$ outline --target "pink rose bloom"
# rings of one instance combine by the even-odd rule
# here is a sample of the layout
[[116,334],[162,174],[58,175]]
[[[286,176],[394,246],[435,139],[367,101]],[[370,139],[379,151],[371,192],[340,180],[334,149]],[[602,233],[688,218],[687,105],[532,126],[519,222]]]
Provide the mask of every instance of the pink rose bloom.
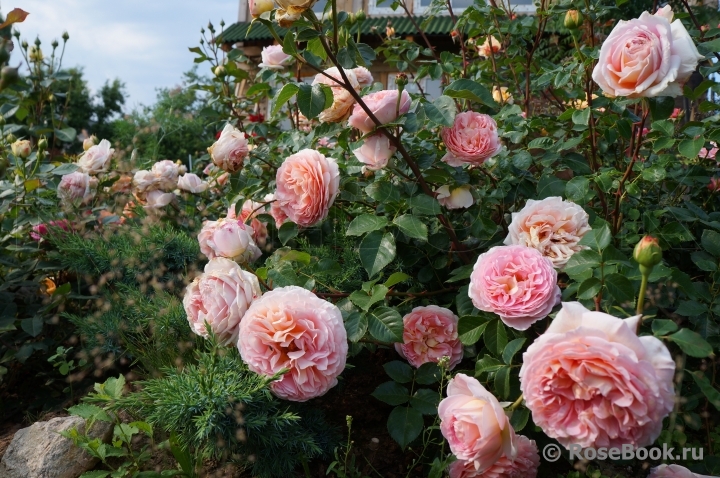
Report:
[[458,459],[470,462],[476,471],[481,472],[487,470],[504,455],[513,461],[517,454],[516,436],[503,409],[497,399],[476,380],[459,372],[449,382],[447,388],[447,397],[440,402],[438,412],[441,421],[440,428],[443,435],[448,442],[452,452]]
[[201,252],[210,259],[217,257],[223,257],[236,260],[241,263],[254,262],[263,254],[252,239],[253,232],[252,227],[245,225],[241,219],[220,219],[215,221],[205,221],[198,237]]
[[[258,203],[251,200],[246,200],[242,206],[240,216],[236,218],[240,220],[244,223],[248,223],[248,219],[251,219],[250,225],[253,230],[253,239],[260,248],[264,247],[267,241],[268,234],[267,227],[267,223],[260,221],[257,216],[265,212],[265,205],[262,203]],[[235,218],[235,205],[233,204],[228,211],[228,218]]]
[[156,176],[159,188],[169,190],[175,189],[177,185],[179,173],[179,166],[171,160],[164,160],[154,163],[150,171]]
[[95,175],[102,172],[106,172],[109,168],[114,149],[110,147],[111,143],[107,140],[103,139],[99,144],[92,146],[79,157],[77,162],[80,171],[85,172],[91,175]]
[[170,204],[176,196],[171,192],[167,193],[159,190],[154,190],[147,193],[145,197],[145,202],[144,207],[147,209],[158,209],[163,208]]
[[293,61],[293,57],[283,52],[283,47],[280,45],[272,45],[268,46],[265,46],[261,52],[261,58],[262,62],[258,66],[262,68],[275,69],[279,70],[284,69],[287,65]]
[[535,442],[522,435],[517,435],[516,439],[517,455],[514,461],[504,455],[499,458],[498,461],[487,469],[481,472],[475,469],[473,462],[461,460],[457,460],[449,465],[448,470],[450,478],[535,478],[540,464],[540,459]]
[[684,111],[680,108],[674,108],[672,113],[670,117],[671,119],[675,119],[681,116],[683,112]]
[[449,370],[453,369],[462,359],[463,355],[462,344],[458,338],[458,322],[459,318],[448,309],[431,305],[424,307],[416,307],[408,314],[403,317],[403,344],[396,343],[395,347],[398,353],[408,360],[411,365],[418,368],[423,364],[429,362],[437,363],[443,356],[449,356]]
[[[347,119],[355,102],[355,100],[349,91],[341,86],[338,82],[344,82],[338,68],[332,67],[324,71],[325,74],[317,74],[312,84],[323,84],[331,87],[333,94],[333,104],[318,116],[319,122],[341,122]],[[343,70],[348,81],[350,87],[357,91],[371,84],[373,79],[371,73],[365,68],[360,67],[347,70]],[[338,81],[332,79],[324,75],[328,75]]]
[[502,145],[498,135],[496,122],[489,115],[468,111],[456,115],[453,126],[449,128],[445,127],[441,132],[441,136],[448,151],[441,160],[454,167],[466,164],[480,165],[485,161],[500,152]]
[[391,143],[389,139],[382,133],[377,133],[366,138],[360,148],[353,150],[353,153],[359,161],[363,163],[371,170],[380,170],[387,166],[389,160],[397,150]]
[[[371,93],[361,99],[382,125],[395,121],[399,115],[407,113],[410,107],[411,99],[407,91],[403,90],[400,99],[400,106],[398,111],[398,90],[384,90]],[[376,128],[376,124],[361,107],[359,104],[355,104],[351,115],[348,121],[349,126],[356,128],[364,133],[368,133]]]
[[707,188],[712,192],[718,191],[720,188],[720,178],[718,177],[712,177],[714,178],[710,178],[710,182],[708,183]]
[[644,11],[639,18],[625,21],[620,20],[601,47],[598,62],[592,73],[593,79],[608,96],[638,97],[675,96],[682,95],[682,86],[696,69],[698,62],[702,58],[685,28],[680,20],[673,21],[673,13],[670,6],[665,6],[652,15]]
[[647,478],[718,478],[707,475],[702,475],[692,472],[686,468],[679,465],[672,464],[672,465],[663,464],[654,468],[653,468]]
[[337,384],[337,377],[344,370],[348,348],[346,332],[340,310],[333,304],[319,298],[309,291],[298,286],[289,286],[274,289],[252,303],[241,323],[238,346],[243,360],[253,372],[267,376],[272,376],[284,368],[290,370],[278,380],[271,383],[270,387],[274,394],[283,399],[302,402],[323,395]]
[[139,170],[134,175],[132,181],[134,192],[142,197],[143,195],[152,190],[160,188],[160,179],[157,175],[150,171],[144,170]]
[[672,411],[674,404],[674,392],[673,381],[675,364],[666,346],[658,339],[652,336],[638,337],[636,333],[640,315],[623,320],[601,312],[591,312],[577,302],[565,303],[544,334],[534,341],[524,354],[520,373],[521,389],[534,421],[549,437],[557,439],[562,445],[578,444],[583,447],[622,447],[625,443],[637,448],[651,445],[661,433],[663,419]]
[[243,168],[243,163],[249,152],[248,143],[246,135],[230,124],[226,124],[218,139],[208,150],[215,165],[224,171],[231,173],[238,171]]
[[337,143],[330,141],[329,137],[323,137],[319,139],[318,140],[318,146],[320,146],[330,148],[334,148],[336,144]]
[[38,241],[42,241],[44,236],[48,234],[50,228],[59,228],[65,231],[70,231],[70,223],[65,219],[61,220],[51,221],[47,224],[43,223],[38,224],[33,226],[30,235],[33,240]]
[[474,199],[472,195],[470,186],[466,185],[455,188],[451,191],[449,185],[444,185],[436,190],[437,195],[437,199],[440,205],[450,210],[471,207],[474,203]]
[[328,158],[316,151],[309,149],[305,149],[286,158],[276,173],[276,187],[275,198],[283,212],[288,218],[299,226],[308,227],[313,225],[325,218],[338,193],[340,180],[339,169],[334,159]]
[[193,173],[187,173],[178,178],[177,185],[179,189],[192,193],[196,194],[201,193],[207,190],[208,184],[200,178],[200,177]]
[[506,325],[519,330],[526,330],[533,323],[547,316],[560,301],[561,292],[557,284],[557,273],[550,260],[544,257],[535,249],[520,245],[494,247],[479,256],[471,274],[468,294],[474,304],[479,310],[496,313]]
[[706,148],[703,147],[698,154],[699,158],[708,159],[715,159],[717,154],[718,150],[717,144],[714,142],[710,142],[711,146],[711,148],[710,149]]
[[183,303],[192,331],[196,334],[207,338],[209,334],[206,328],[207,323],[222,345],[228,345],[237,343],[240,322],[251,303],[262,295],[257,277],[249,272],[243,270],[234,262],[225,258],[217,257],[210,260],[204,269],[204,273],[187,286],[183,299]]
[[587,232],[591,230],[588,222],[589,217],[583,208],[572,202],[563,200],[559,197],[549,197],[538,201],[530,199],[522,210],[512,214],[512,218],[504,244],[509,245],[521,245],[534,248],[551,261],[556,268],[562,269],[573,254],[588,247],[579,245],[580,241]]
[[97,185],[97,180],[90,177],[89,174],[80,171],[76,171],[69,174],[63,175],[57,189],[57,194],[58,198],[67,203],[74,203],[79,201],[83,204],[87,204],[94,198]]
[[277,200],[275,200],[275,194],[267,194],[264,198],[265,202],[270,203],[270,214],[273,218],[275,220],[276,228],[280,228],[284,222],[288,219],[287,215],[284,213]]

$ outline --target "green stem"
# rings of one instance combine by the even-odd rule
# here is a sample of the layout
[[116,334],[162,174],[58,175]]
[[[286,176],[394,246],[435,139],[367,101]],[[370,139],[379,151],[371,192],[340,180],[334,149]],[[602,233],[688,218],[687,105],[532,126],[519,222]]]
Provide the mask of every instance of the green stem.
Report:
[[[648,281],[648,278],[651,271],[647,271],[647,273],[642,272],[642,277],[641,282],[640,289],[637,302],[636,314],[641,315],[643,311],[644,307],[644,303]],[[640,265],[641,269],[644,267]]]
[[306,478],[312,478],[308,464],[305,456],[302,456],[301,461]]
[[513,404],[509,405],[511,406],[507,409],[511,411],[513,411],[514,410],[521,405],[522,402],[524,397],[522,393]]

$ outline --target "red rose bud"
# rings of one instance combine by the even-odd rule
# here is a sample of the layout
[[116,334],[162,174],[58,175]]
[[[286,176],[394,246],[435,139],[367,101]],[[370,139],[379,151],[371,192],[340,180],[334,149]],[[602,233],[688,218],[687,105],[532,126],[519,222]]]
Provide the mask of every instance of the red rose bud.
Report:
[[644,236],[635,247],[633,253],[633,257],[640,265],[640,271],[644,274],[649,274],[653,267],[661,262],[662,258],[662,250],[658,242],[657,238],[650,236]]

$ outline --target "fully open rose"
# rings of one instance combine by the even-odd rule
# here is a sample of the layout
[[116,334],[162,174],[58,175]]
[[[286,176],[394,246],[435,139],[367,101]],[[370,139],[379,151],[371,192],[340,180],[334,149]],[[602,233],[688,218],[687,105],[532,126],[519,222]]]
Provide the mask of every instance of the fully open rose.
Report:
[[444,143],[447,148],[447,153],[441,160],[452,166],[461,166],[465,164],[479,165],[502,150],[502,145],[498,136],[497,125],[493,118],[488,115],[469,111],[457,114],[452,127],[442,129],[441,134]]
[[348,349],[347,336],[340,310],[334,305],[315,296],[312,292],[297,286],[290,286],[275,289],[265,294],[251,305],[241,323],[238,345],[243,361],[247,363],[250,369],[262,375],[271,376],[284,369],[290,370],[270,386],[274,394],[281,398],[294,401],[305,401],[322,395],[337,384],[337,377],[344,369]]
[[223,257],[233,259],[243,263],[252,262],[258,259],[262,254],[252,237],[254,230],[239,219],[222,218],[217,221],[206,221],[203,226],[198,236],[200,251],[210,259],[217,257]]
[[636,331],[641,316],[636,316],[623,320],[601,312],[591,312],[578,302],[566,303],[545,332],[524,352],[520,378],[526,405],[532,412],[533,421],[549,436],[567,447],[575,443],[583,447],[620,447],[627,445],[642,447],[652,444],[661,432],[663,419],[674,407],[673,379],[675,364],[666,346],[658,339],[652,336],[637,337]]
[[535,478],[540,464],[540,458],[535,442],[520,434],[516,438],[517,455],[513,461],[503,454],[492,466],[483,471],[476,470],[473,462],[462,460],[458,460],[450,464],[448,471],[451,478]]
[[450,357],[448,369],[453,369],[462,359],[463,355],[462,344],[458,338],[458,318],[453,312],[445,308],[432,305],[423,307],[416,307],[408,314],[403,317],[403,344],[396,343],[395,347],[398,352],[407,359],[409,363],[415,367],[419,367],[423,364],[429,362],[437,363],[444,356]]
[[283,47],[280,45],[270,45],[263,48],[261,52],[261,63],[257,66],[264,68],[282,70],[293,61],[293,57],[283,52]]
[[[400,114],[404,114],[408,112],[411,104],[411,99],[407,91],[403,90],[398,103],[398,90],[382,90],[362,97],[362,100],[381,125],[389,123],[396,120]],[[359,104],[355,104],[351,115],[348,121],[350,126],[358,129],[364,133],[368,133],[374,129],[377,125]]]
[[108,171],[114,150],[108,140],[104,139],[98,144],[92,146],[79,157],[77,163],[79,167],[79,170],[87,173],[91,175],[95,175],[99,173]]

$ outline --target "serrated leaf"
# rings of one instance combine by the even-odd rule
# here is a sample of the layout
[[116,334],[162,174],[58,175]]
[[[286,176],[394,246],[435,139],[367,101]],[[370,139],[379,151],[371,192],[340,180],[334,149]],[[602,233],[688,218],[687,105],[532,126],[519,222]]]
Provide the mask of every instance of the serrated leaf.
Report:
[[704,137],[700,136],[699,138],[687,139],[681,140],[678,146],[678,151],[684,156],[688,158],[693,159],[697,158],[699,153],[701,149],[704,145],[705,141]]
[[426,225],[418,218],[412,215],[407,214],[397,217],[393,222],[403,233],[412,238],[427,241],[428,229]]
[[608,226],[604,224],[602,227],[588,231],[582,238],[578,244],[587,246],[599,252],[608,247],[612,239],[612,235]]
[[403,326],[402,318],[396,310],[386,307],[378,307],[367,315],[368,321],[368,328],[372,336],[381,341],[388,342],[402,342]]
[[464,316],[460,318],[458,325],[458,337],[463,344],[468,346],[473,345],[480,339],[487,326],[490,321],[487,317],[473,316]]
[[43,326],[43,318],[40,316],[34,316],[34,317],[20,320],[22,330],[32,337],[36,337],[42,332]]
[[296,224],[292,222],[286,221],[281,226],[278,231],[278,237],[282,244],[286,245],[290,240],[298,235],[298,228]]
[[601,261],[601,257],[598,252],[591,250],[583,250],[573,254],[568,261],[563,271],[572,277],[586,272],[599,266]]
[[378,386],[371,395],[375,398],[385,403],[395,406],[408,402],[410,398],[408,389],[394,381],[388,381]]
[[382,366],[390,378],[399,383],[407,383],[412,381],[414,376],[413,370],[411,366],[404,362],[399,361],[395,360],[387,363]]
[[499,356],[501,355],[507,343],[507,335],[503,323],[499,320],[493,320],[488,323],[483,334],[484,341],[486,346],[490,351]]
[[585,108],[580,110],[576,110],[572,115],[572,120],[574,124],[583,125],[588,126],[591,109],[589,108]]
[[446,87],[443,93],[445,95],[452,98],[465,99],[492,107],[492,108],[496,108],[500,105],[494,100],[492,93],[482,85],[474,81],[467,79],[460,79],[455,81]]
[[352,312],[344,322],[345,327],[347,334],[348,340],[354,343],[358,341],[366,334],[368,326],[368,321],[365,315],[358,312]]
[[651,326],[654,336],[663,336],[674,332],[678,330],[678,325],[671,320],[663,319],[653,319]]
[[309,120],[314,119],[323,111],[333,103],[333,94],[331,88],[322,84],[309,85],[304,83],[298,85],[297,100],[298,107],[303,115],[305,115]]
[[77,134],[75,129],[71,127],[60,129],[54,129],[55,137],[61,141],[70,143],[75,141]]
[[425,415],[433,415],[437,414],[438,406],[441,397],[438,392],[427,389],[420,389],[410,398],[410,405],[415,409]]
[[711,404],[718,410],[720,410],[720,393],[704,375],[701,371],[696,371],[692,372],[688,371],[692,377],[695,382],[701,390]]
[[510,370],[511,370],[509,366],[504,366],[495,372],[494,385],[494,389],[495,393],[498,397],[502,399],[506,399],[509,395],[510,389]]
[[501,368],[505,366],[502,362],[489,355],[484,355],[484,357],[476,362],[475,369],[475,376],[477,377],[484,373],[493,373],[497,371]]
[[346,234],[348,236],[358,236],[370,232],[384,228],[388,223],[386,216],[378,216],[369,214],[365,214],[356,217],[349,225]]
[[361,262],[368,274],[368,277],[372,278],[385,267],[393,261],[396,255],[396,249],[394,237],[391,233],[384,234],[379,231],[373,231],[366,236],[362,241],[359,247],[359,253]]
[[584,300],[588,300],[594,298],[600,291],[602,287],[602,283],[599,278],[591,277],[582,282],[579,286],[577,290],[577,295],[578,299]]
[[286,83],[283,87],[276,95],[273,101],[273,107],[272,114],[275,115],[282,107],[286,103],[294,96],[296,95],[299,89],[298,85],[294,83]]
[[356,305],[365,311],[368,311],[372,305],[384,299],[389,289],[384,285],[378,284],[373,286],[369,294],[364,291],[353,291],[348,298]]
[[57,175],[64,175],[69,174],[74,172],[78,169],[78,165],[74,163],[66,163],[61,165],[54,169],[53,168],[52,174]]
[[703,358],[712,354],[712,348],[702,336],[691,330],[683,328],[679,331],[667,337],[667,339],[675,343],[688,355],[699,358]]
[[629,279],[623,275],[615,273],[614,274],[610,274],[605,277],[605,286],[609,293],[615,300],[618,304],[633,303],[635,299],[635,289]]
[[384,284],[388,288],[392,287],[397,284],[406,281],[412,277],[402,272],[396,272],[390,275],[390,276]]
[[415,373],[415,381],[420,384],[426,385],[430,385],[439,381],[442,375],[441,369],[433,362],[426,362],[417,369]]
[[525,408],[520,408],[513,411],[510,417],[510,423],[517,434],[526,426],[528,421],[530,413],[529,409]]
[[424,107],[425,113],[428,119],[437,125],[449,127],[453,125],[455,116],[457,112],[454,101],[449,96],[442,95],[435,99],[432,103],[424,103]]
[[589,190],[589,180],[583,176],[579,176],[571,179],[566,183],[565,188],[565,194],[567,198],[571,201],[576,202],[580,202],[587,194]]
[[417,215],[433,215],[433,216],[443,213],[439,203],[436,199],[426,195],[419,195],[413,197],[408,201],[409,205],[413,210],[413,213]]
[[704,313],[708,312],[708,306],[692,300],[689,301],[681,300],[678,307],[675,312],[676,314],[688,317],[696,317]]
[[422,415],[419,411],[409,407],[396,407],[390,414],[388,421],[388,431],[393,439],[400,445],[403,450],[416,438],[421,434],[424,425]]
[[701,239],[701,243],[704,249],[709,253],[716,257],[720,257],[720,233],[707,229],[703,231]]
[[517,338],[507,343],[502,354],[502,359],[506,364],[510,365],[514,356],[521,350],[526,340],[525,338]]
[[113,422],[112,418],[108,415],[106,411],[100,407],[92,404],[85,403],[81,403],[72,407],[68,408],[68,412],[72,415],[78,416],[86,420],[99,420],[107,422]]

